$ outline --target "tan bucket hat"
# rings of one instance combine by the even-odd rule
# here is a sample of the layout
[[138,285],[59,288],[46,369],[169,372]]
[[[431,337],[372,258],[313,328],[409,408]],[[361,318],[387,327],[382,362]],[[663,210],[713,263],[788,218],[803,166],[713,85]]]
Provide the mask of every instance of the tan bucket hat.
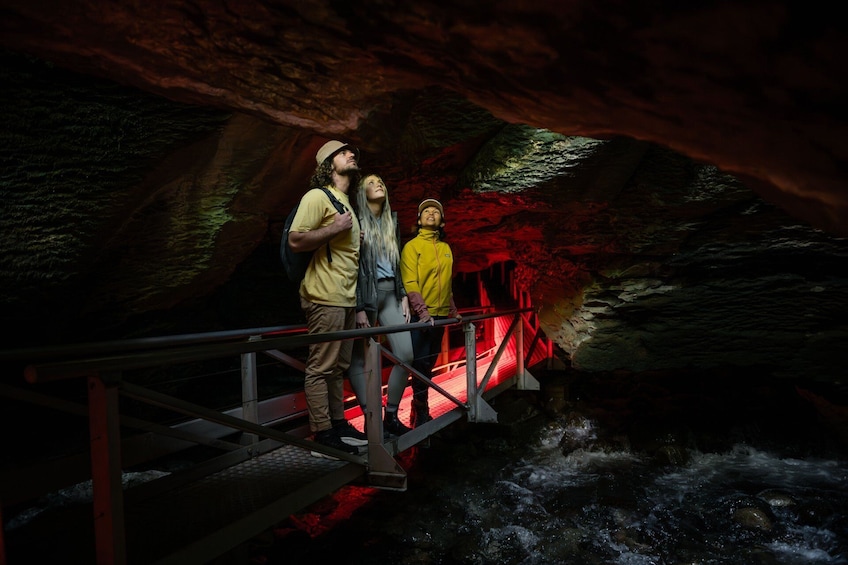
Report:
[[316,160],[319,165],[323,163],[326,159],[330,158],[343,149],[347,148],[354,152],[354,153],[358,162],[359,158],[359,150],[354,146],[336,140],[332,140],[325,143],[318,151],[316,155]]

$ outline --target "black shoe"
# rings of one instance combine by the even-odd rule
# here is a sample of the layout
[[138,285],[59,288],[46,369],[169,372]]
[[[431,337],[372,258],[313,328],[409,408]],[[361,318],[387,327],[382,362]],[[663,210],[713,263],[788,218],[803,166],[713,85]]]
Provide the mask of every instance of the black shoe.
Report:
[[[359,455],[359,450],[355,447],[344,443],[337,434],[335,429],[331,429],[318,432],[314,435],[313,441],[319,444],[336,449],[340,451],[354,455]],[[318,451],[311,451],[310,454],[315,457],[337,460],[337,458]]]
[[333,429],[341,441],[350,446],[364,446],[368,445],[368,439],[366,434],[357,430],[346,420],[332,420]]
[[397,411],[386,411],[383,423],[384,432],[392,435],[399,436],[413,430],[406,426],[399,420]]
[[427,404],[422,402],[414,401],[413,400],[412,405],[411,423],[414,427],[418,427],[432,420]]

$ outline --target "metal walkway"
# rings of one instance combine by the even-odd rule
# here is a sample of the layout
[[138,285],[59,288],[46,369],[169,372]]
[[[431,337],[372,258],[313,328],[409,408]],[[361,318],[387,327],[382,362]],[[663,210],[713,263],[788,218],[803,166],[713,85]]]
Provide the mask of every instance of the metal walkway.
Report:
[[[348,410],[348,419],[370,436],[366,454],[332,459],[311,456],[311,450],[328,451],[309,441],[306,426],[274,427],[282,421],[280,406],[298,401],[270,403],[245,402],[238,415],[220,413],[121,381],[115,371],[141,362],[150,352],[126,355],[118,362],[109,356],[27,367],[29,381],[86,376],[89,384],[89,414],[91,430],[91,475],[95,492],[91,503],[66,508],[3,535],[0,556],[8,563],[93,563],[170,564],[207,563],[347,484],[358,484],[399,491],[406,489],[406,474],[393,458],[463,417],[473,422],[494,422],[498,416],[485,401],[509,388],[538,389],[538,384],[524,366],[547,360],[548,350],[533,351],[540,333],[529,346],[523,342],[524,310],[468,317],[463,323],[466,334],[466,356],[460,361],[447,364],[431,383],[430,404],[434,420],[399,437],[383,441],[381,412],[361,414],[358,408]],[[226,452],[183,470],[133,487],[121,486],[120,429],[117,399],[119,394],[180,411],[218,427],[218,433],[172,430],[172,441],[201,440],[209,445],[224,444]],[[214,347],[215,354],[239,352],[249,375],[253,353],[271,348],[280,356],[278,346],[306,343],[317,338],[301,334],[297,336],[252,338]],[[486,352],[477,353],[474,322],[494,321],[500,315],[513,322],[500,324],[497,333],[503,338]],[[207,354],[207,346],[190,345],[195,351],[171,347],[160,355],[185,359]],[[372,340],[367,367],[381,367],[382,356],[392,356]],[[220,430],[238,430],[251,440],[246,445],[228,444]],[[399,410],[401,420],[408,423],[411,395],[408,388]],[[382,394],[380,379],[369,379],[368,398]],[[327,334],[325,340],[345,337]]]

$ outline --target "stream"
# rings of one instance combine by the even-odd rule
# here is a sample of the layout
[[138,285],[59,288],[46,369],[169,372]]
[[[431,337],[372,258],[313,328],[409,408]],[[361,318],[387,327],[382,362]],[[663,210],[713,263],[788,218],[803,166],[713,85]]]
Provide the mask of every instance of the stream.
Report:
[[[628,564],[848,564],[848,455],[839,429],[822,421],[816,402],[840,409],[799,384],[735,374],[596,376],[548,375],[540,392],[507,391],[491,401],[499,416],[499,424],[470,424],[462,420],[432,437],[428,448],[416,447],[398,459],[409,475],[407,492],[380,491],[361,486],[350,486],[291,517],[244,549],[244,561],[257,564],[339,562],[347,564]],[[843,398],[831,389],[828,396]]]

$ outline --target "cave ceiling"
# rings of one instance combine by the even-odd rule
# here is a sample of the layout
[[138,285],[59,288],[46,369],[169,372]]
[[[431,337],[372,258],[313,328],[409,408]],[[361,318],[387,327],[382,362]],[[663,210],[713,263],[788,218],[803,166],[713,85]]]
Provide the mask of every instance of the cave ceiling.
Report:
[[282,220],[308,184],[318,146],[335,137],[360,146],[363,170],[383,175],[404,230],[412,229],[417,202],[428,196],[442,199],[459,278],[514,262],[516,281],[538,308],[543,329],[579,368],[648,370],[688,366],[765,366],[783,376],[799,372],[832,377],[840,365],[848,311],[845,274],[848,197],[846,186],[846,74],[841,69],[848,38],[837,14],[795,2],[529,2],[256,1],[1,1],[0,9],[3,132],[2,275],[5,326],[16,328],[12,346],[171,331],[163,312],[179,312],[185,330],[276,325],[298,311],[276,257]]

